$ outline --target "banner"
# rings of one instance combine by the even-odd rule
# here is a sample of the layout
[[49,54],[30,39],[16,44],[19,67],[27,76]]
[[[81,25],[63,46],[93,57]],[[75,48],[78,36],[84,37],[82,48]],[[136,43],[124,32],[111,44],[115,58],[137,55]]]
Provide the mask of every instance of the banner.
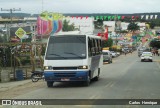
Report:
[[65,17],[61,14],[57,13],[51,13],[53,12],[48,13],[47,11],[43,12],[42,12],[37,19],[37,35],[39,36],[43,36],[41,37],[48,35],[52,34],[51,33],[53,34],[59,32],[61,29],[62,31],[62,26],[63,26],[62,22],[62,18],[63,18]]
[[104,33],[99,33],[96,35],[102,37],[103,40],[108,40],[108,28],[109,27],[105,26],[105,30]]

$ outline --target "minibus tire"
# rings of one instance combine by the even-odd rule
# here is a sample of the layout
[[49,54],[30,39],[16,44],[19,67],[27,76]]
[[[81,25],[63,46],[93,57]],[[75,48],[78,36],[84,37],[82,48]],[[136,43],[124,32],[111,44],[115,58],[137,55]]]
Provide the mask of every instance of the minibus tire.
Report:
[[94,78],[96,82],[97,81],[99,80],[100,71],[100,68],[98,68],[98,75]]
[[49,87],[53,87],[53,83],[55,82],[52,81],[47,81],[47,86]]
[[84,82],[84,86],[89,86],[91,81],[90,76],[88,76],[87,81]]

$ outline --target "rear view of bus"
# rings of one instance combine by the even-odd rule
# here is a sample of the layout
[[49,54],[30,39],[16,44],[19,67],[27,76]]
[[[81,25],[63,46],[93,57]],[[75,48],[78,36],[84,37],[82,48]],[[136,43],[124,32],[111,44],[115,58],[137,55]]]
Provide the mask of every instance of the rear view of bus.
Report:
[[[73,35],[60,35],[50,36],[48,43],[44,60],[44,71],[45,81],[47,82],[47,86],[50,87],[52,87],[54,82],[76,81],[80,81],[84,83],[87,87],[90,83],[91,79],[96,77],[98,79],[100,71],[100,63],[101,54],[94,56],[95,58],[87,56],[89,55],[88,49],[89,51],[88,44],[88,37],[85,35],[75,35],[71,34]],[[96,67],[94,70],[90,68],[94,67],[92,65],[92,64]]]

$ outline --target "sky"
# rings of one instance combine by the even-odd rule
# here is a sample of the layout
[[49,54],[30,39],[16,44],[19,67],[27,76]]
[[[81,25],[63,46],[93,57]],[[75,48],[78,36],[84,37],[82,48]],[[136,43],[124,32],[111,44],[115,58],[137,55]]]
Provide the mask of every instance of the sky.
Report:
[[[24,13],[39,14],[43,11],[53,12],[64,13],[120,13],[137,13],[156,12],[160,12],[160,8],[159,3],[160,5],[160,0],[0,0],[0,8],[5,9],[13,9],[13,8],[17,9],[21,8],[21,11],[18,11]],[[0,13],[5,13],[8,11],[0,11]]]

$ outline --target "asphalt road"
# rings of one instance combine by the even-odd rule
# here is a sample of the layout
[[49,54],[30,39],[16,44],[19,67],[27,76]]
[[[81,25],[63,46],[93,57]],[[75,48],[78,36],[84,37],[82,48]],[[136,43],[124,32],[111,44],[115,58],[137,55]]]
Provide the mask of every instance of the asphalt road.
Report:
[[[160,57],[154,57],[154,62],[141,62],[139,57],[137,56],[137,52],[133,52],[135,53],[124,55],[122,55],[118,57],[113,59],[113,63],[111,64],[107,64],[103,65],[103,69],[102,69],[99,81],[93,81],[89,87],[84,87],[82,84],[78,83],[55,83],[53,88],[48,88],[45,83],[43,86],[45,87],[35,90],[31,91],[19,96],[15,97],[17,99],[160,99],[160,65],[157,61]],[[71,105],[73,106],[68,105],[66,106],[60,105],[56,106],[46,106],[44,107],[51,108],[84,108],[156,108],[160,107],[160,106],[155,106],[129,105],[125,105],[121,106],[115,105],[108,106],[102,105],[101,106],[95,105]],[[31,106],[28,108],[32,108]],[[40,108],[42,107],[37,107]]]

